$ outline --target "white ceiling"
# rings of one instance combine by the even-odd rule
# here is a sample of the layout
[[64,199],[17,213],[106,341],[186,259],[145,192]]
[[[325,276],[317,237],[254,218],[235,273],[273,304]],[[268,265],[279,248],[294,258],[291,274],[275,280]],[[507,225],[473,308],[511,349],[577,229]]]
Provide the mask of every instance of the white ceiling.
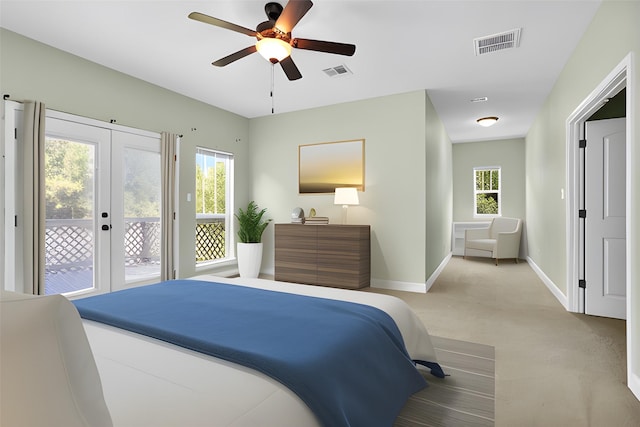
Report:
[[[314,5],[293,30],[294,37],[353,43],[357,46],[355,56],[349,57],[294,49],[292,56],[303,76],[299,81],[288,81],[279,66],[275,67],[274,94],[275,113],[280,113],[418,90],[426,89],[453,142],[521,137],[525,135],[556,79],[598,8],[600,0],[574,0],[430,1],[316,0]],[[157,85],[249,118],[271,115],[271,64],[256,53],[222,68],[212,67],[211,62],[252,44],[255,40],[245,35],[187,19],[189,12],[197,11],[249,28],[265,20],[264,1],[88,0],[0,0],[0,26],[20,34]],[[520,48],[474,56],[473,39],[514,29],[522,28]],[[329,79],[322,69],[345,64],[354,74]],[[489,129],[476,125],[475,120],[485,115],[500,116],[498,123]],[[487,96],[488,102],[472,103],[470,99]]]

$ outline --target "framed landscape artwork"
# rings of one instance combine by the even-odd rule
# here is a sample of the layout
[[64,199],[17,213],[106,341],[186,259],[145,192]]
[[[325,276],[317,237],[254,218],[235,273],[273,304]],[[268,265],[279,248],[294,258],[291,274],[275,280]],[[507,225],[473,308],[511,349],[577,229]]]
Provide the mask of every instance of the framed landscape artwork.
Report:
[[299,145],[299,194],[333,193],[337,187],[355,187],[360,191],[364,191],[364,139],[345,141]]

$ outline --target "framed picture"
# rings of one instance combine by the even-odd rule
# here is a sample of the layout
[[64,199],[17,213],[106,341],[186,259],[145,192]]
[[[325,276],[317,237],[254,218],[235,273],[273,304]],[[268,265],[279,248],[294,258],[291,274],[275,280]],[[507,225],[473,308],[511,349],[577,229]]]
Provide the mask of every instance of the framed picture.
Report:
[[333,193],[337,187],[355,187],[360,191],[364,191],[364,139],[355,140],[299,145],[299,194],[320,193]]

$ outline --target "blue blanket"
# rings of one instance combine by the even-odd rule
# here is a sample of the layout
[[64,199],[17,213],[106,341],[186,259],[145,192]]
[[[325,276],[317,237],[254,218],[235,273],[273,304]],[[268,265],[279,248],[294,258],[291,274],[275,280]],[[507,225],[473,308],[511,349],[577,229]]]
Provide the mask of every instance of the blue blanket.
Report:
[[174,280],[158,284],[125,290],[73,301],[82,317],[152,337],[256,369],[274,378],[296,393],[309,407],[324,426],[391,426],[409,396],[427,385],[407,353],[401,335],[392,317],[379,309],[365,305],[218,283],[184,280]]

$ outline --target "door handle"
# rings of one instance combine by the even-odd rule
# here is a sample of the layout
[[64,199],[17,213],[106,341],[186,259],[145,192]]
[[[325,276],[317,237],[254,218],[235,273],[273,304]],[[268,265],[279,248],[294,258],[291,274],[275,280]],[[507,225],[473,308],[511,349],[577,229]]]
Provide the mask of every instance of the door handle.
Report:
[[106,225],[102,225],[102,230],[106,231],[110,230],[111,226],[112,225],[108,225],[104,224]]

